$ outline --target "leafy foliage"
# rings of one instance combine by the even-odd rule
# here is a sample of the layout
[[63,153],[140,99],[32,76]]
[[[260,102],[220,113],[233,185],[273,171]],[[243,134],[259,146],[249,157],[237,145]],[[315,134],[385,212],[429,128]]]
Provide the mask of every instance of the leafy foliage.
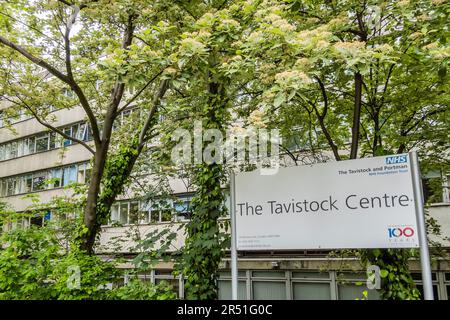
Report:
[[365,264],[377,265],[380,269],[380,275],[382,280],[380,294],[381,298],[387,300],[416,300],[420,299],[420,293],[416,287],[408,267],[408,260],[418,254],[413,251],[415,250],[395,249],[383,249],[385,250],[376,249],[374,250],[366,250],[362,252],[362,263]]
[[[172,145],[171,134],[175,128],[193,129],[193,120],[200,120],[205,128],[214,128],[224,131],[236,120],[269,128],[278,128],[297,148],[285,144],[284,149],[296,164],[360,157],[406,152],[419,147],[424,171],[449,169],[448,156],[449,54],[448,3],[438,0],[410,0],[327,1],[305,0],[196,1],[101,0],[74,2],[81,6],[79,31],[59,37],[74,12],[61,1],[10,1],[0,3],[0,96],[12,104],[5,114],[13,116],[23,111],[55,129],[56,118],[48,109],[65,110],[81,106],[94,131],[94,142],[84,146],[94,153],[93,174],[88,190],[78,193],[81,203],[69,209],[84,212],[66,233],[70,238],[66,254],[61,256],[56,247],[61,238],[43,234],[35,228],[6,235],[3,243],[13,243],[1,253],[15,258],[5,263],[4,272],[19,272],[20,263],[30,263],[23,268],[30,280],[44,283],[50,269],[59,270],[53,282],[60,287],[66,278],[60,272],[73,262],[79,261],[84,270],[93,269],[80,291],[74,296],[60,288],[64,297],[95,297],[95,285],[107,281],[98,275],[110,267],[91,257],[84,256],[76,247],[90,252],[101,225],[106,222],[113,201],[130,183],[135,164],[145,167],[144,162],[156,161],[151,168],[163,175],[177,176],[166,154]],[[186,289],[188,299],[211,299],[217,297],[217,269],[228,241],[218,219],[224,215],[222,187],[225,183],[225,166],[215,163],[183,167],[197,192],[192,204],[193,216],[185,228],[188,236],[178,271],[187,277]],[[361,251],[362,260],[380,266],[384,274],[382,296],[389,299],[418,297],[407,268],[411,252],[402,250]],[[135,262],[148,269],[151,259],[161,256],[146,252],[154,240],[151,234]],[[121,108],[124,104],[135,107],[140,111],[119,127]],[[144,285],[133,282],[118,295],[136,297],[145,290]],[[38,288],[28,283],[22,296],[39,296],[49,285]],[[30,232],[32,248],[48,248],[40,251],[25,249],[24,232]],[[159,132],[162,144],[155,150],[148,148],[149,142]],[[49,268],[54,257],[61,257],[61,268]],[[55,78],[43,82],[43,73],[51,72]],[[123,94],[128,89],[137,89],[137,96]],[[14,47],[9,41],[27,44],[23,48]],[[5,293],[16,283],[4,283]],[[39,261],[43,268],[31,269]],[[3,208],[4,215],[11,216],[9,210]],[[53,206],[64,206],[63,200]],[[60,94],[71,90],[72,95]]]
[[[95,255],[90,255],[78,248],[76,237],[78,228],[82,224],[77,217],[66,217],[62,220],[62,214],[65,209],[73,210],[74,204],[61,205],[52,212],[56,217],[52,222],[48,222],[42,226],[33,225],[27,228],[17,227],[11,230],[2,232],[0,236],[0,242],[3,246],[0,250],[0,300],[46,300],[50,299],[67,300],[118,299],[171,299],[175,298],[172,288],[165,282],[155,285],[134,280],[125,286],[118,285],[123,281],[123,275],[116,265],[122,260],[116,259],[109,261]],[[48,211],[39,210],[40,204],[30,213],[17,213],[7,208],[6,204],[0,203],[1,224],[15,224],[23,218],[30,214],[34,216],[44,214]],[[163,236],[154,234],[141,244],[145,249],[145,253],[137,256],[135,272],[149,271],[138,263],[143,256],[152,255],[156,260],[161,256],[161,252],[152,252],[153,245]],[[161,250],[166,250],[168,244],[173,240],[173,235],[169,235],[163,240],[167,243]],[[62,199],[54,200],[60,204]]]
[[176,296],[172,289],[168,284],[163,281],[157,285],[149,284],[138,279],[132,279],[128,284],[117,289],[113,291],[113,293],[109,296],[113,299],[132,300],[172,300],[176,298]]

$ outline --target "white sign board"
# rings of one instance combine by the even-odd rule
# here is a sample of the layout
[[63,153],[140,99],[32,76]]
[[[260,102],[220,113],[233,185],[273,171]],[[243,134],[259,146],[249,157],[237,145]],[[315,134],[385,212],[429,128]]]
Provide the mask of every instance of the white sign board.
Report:
[[409,154],[386,156],[294,167],[282,168],[274,175],[260,175],[260,171],[238,173],[235,179],[237,244],[237,250],[278,250],[356,248],[402,248],[419,246],[417,231],[413,186]]

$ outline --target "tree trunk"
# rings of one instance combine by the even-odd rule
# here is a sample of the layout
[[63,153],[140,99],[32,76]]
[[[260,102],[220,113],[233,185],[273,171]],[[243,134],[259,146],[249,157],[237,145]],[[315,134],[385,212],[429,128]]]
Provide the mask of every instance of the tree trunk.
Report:
[[355,72],[355,97],[353,117],[352,134],[352,140],[350,156],[351,159],[356,159],[358,152],[359,137],[360,117],[361,113],[362,93],[362,76],[359,72]]
[[103,143],[100,148],[96,153],[94,157],[94,162],[91,175],[91,178],[87,195],[86,206],[84,212],[84,223],[87,229],[87,233],[82,235],[82,239],[81,248],[89,253],[93,253],[93,247],[95,240],[95,227],[97,215],[97,205],[100,192],[101,181],[105,167],[107,152],[106,146]]
[[372,152],[373,156],[377,156],[378,154],[377,150],[379,145],[381,148],[380,138],[380,134],[379,117],[379,113],[376,109],[373,115],[374,127],[374,135],[372,145]]

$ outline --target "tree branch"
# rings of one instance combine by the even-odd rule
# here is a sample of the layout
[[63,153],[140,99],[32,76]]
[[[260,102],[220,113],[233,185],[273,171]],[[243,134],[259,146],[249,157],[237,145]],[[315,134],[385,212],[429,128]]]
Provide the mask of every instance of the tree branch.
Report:
[[52,131],[56,132],[57,133],[67,139],[80,144],[84,146],[88,151],[95,155],[95,152],[85,141],[72,137],[64,132],[58,128],[51,125],[47,122],[44,121],[31,106],[27,104],[24,100],[19,97],[21,96],[16,95],[16,97],[20,100],[21,104],[5,96],[2,96],[4,99],[15,104],[25,108],[26,109],[30,112],[31,112],[33,116],[39,123]]
[[159,72],[147,82],[145,86],[138,91],[128,102],[126,102],[124,106],[120,108],[117,112],[117,115],[121,113],[124,110],[132,103],[147,89],[150,84],[154,82],[154,80],[162,74],[164,70],[162,70]]
[[[320,114],[315,104],[311,101],[307,99],[306,98],[306,102],[311,105],[317,117],[322,131],[325,136],[328,143],[333,152],[333,154],[336,160],[340,162],[341,158],[339,154],[338,149],[332,138],[332,137],[327,128],[324,121],[324,116]],[[305,109],[309,112],[307,108]]]
[[68,84],[69,84],[69,78],[58,70],[46,62],[42,59],[34,56],[30,53],[24,48],[8,40],[2,36],[0,34],[0,43],[18,52],[35,64],[45,69],[62,81]]
[[[110,96],[107,111],[105,118],[104,128],[103,133],[103,139],[101,140],[109,139],[114,119],[116,118],[118,114],[117,110],[122,99],[124,93],[125,87],[125,83],[120,81],[117,79],[113,89]],[[133,23],[134,16],[129,14],[127,25],[124,32],[122,46],[123,49],[127,50],[131,44],[133,39],[133,35],[135,27]]]
[[360,121],[361,111],[362,89],[362,75],[358,72],[356,72],[354,77],[355,83],[355,91],[354,110],[353,114],[352,135],[352,139],[350,157],[352,159],[356,159],[358,151],[359,133]]
[[98,126],[97,121],[90,106],[88,101],[83,92],[76,82],[71,79],[42,59],[35,56],[30,53],[24,48],[8,40],[0,35],[0,43],[16,51],[35,64],[45,69],[63,82],[69,85],[73,91],[77,94],[81,104],[87,115],[91,124],[94,140],[96,145],[100,145],[100,138]]
[[394,62],[390,67],[388,73],[386,80],[384,85],[383,92],[380,103],[380,108],[383,104],[385,99],[385,96],[388,86],[393,70],[395,66]]
[[326,115],[328,110],[328,98],[325,87],[323,83],[320,79],[319,77],[315,76],[315,77],[319,84],[324,101],[324,109],[322,113],[322,117],[323,119]]
[[150,125],[154,115],[156,112],[159,105],[160,100],[164,95],[168,88],[169,81],[170,80],[166,79],[161,81],[159,88],[153,99],[152,103],[152,107],[149,113],[139,136],[139,142],[140,148],[142,148],[145,142],[145,138]]
[[298,155],[296,158],[294,155],[288,148],[283,145],[280,145],[282,149],[286,150],[285,151],[291,158],[294,162],[297,167],[298,164]]
[[419,119],[412,125],[407,129],[404,131],[406,135],[407,134],[416,127],[427,118],[433,115],[443,112],[447,111],[446,108],[442,108],[444,109],[440,109],[434,110],[424,115]]
[[70,37],[71,30],[73,25],[73,23],[75,23],[79,10],[78,8],[73,8],[73,12],[70,16],[68,21],[66,24],[66,30],[64,34],[65,54],[65,63],[66,65],[67,75],[73,82],[74,80],[72,71],[71,58]]
[[44,33],[38,29],[27,24],[23,22],[4,12],[0,11],[0,15],[3,15],[17,22],[34,31],[38,33],[49,40],[56,43],[56,44],[62,48],[63,46],[61,43],[54,39],[48,36]]

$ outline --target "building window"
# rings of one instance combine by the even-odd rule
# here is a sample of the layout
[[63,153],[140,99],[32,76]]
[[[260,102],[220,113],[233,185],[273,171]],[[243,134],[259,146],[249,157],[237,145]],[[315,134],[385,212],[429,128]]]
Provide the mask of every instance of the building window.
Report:
[[119,223],[124,224],[128,224],[128,217],[129,203],[127,202],[123,202],[125,203],[120,203],[119,208],[120,209],[119,214]]
[[45,172],[41,172],[33,175],[32,184],[32,191],[37,191],[44,190],[45,188],[45,181],[47,178]]
[[56,149],[54,148],[59,148],[60,146],[59,140],[57,134],[55,132],[51,132],[50,134],[49,132],[49,150]]
[[[68,146],[74,144],[72,140],[68,139],[62,139],[59,135],[54,132],[44,132],[30,137],[22,138],[18,140],[1,144],[0,145],[0,161],[7,160],[23,156],[55,149],[61,147],[61,141],[64,146]],[[92,141],[92,131],[90,127],[87,123],[78,123],[76,124],[61,128],[63,132],[70,136],[83,141]]]
[[173,203],[176,214],[176,220],[179,221],[186,221],[190,220],[192,211],[191,213],[190,203],[193,197],[194,196],[182,196],[184,197],[180,197]]
[[18,146],[17,142],[12,142],[10,146],[10,158],[16,158],[18,155]]
[[62,184],[63,186],[67,186],[72,183],[76,183],[77,181],[77,167],[76,165],[72,165],[68,167],[65,167],[63,170]]
[[90,179],[91,171],[91,169],[88,164],[80,164],[82,165],[78,165],[78,173],[77,182],[80,183],[89,183]]
[[[422,281],[422,277],[421,273],[412,273],[411,275],[414,280],[416,284],[417,289],[419,290],[422,301],[424,298],[424,294]],[[438,300],[440,298],[439,294],[438,285],[437,274],[434,272],[432,272],[432,282],[433,290],[434,300]]]
[[10,196],[37,191],[38,191],[66,186],[72,183],[83,183],[86,181],[79,181],[79,175],[80,167],[86,177],[87,172],[89,172],[88,164],[84,163],[83,164],[73,165],[36,172],[34,173],[5,178],[0,179],[0,197]]
[[155,284],[159,284],[163,282],[167,282],[165,283],[172,287],[173,293],[174,291],[178,299],[179,295],[180,281],[180,276],[175,277],[172,272],[172,270],[155,270],[154,272]]
[[286,300],[287,298],[286,275],[284,271],[254,271],[252,275],[252,291],[253,299],[258,300]]
[[151,212],[150,210],[151,218],[151,222],[153,223],[164,222],[168,222],[172,221],[173,213],[173,204],[172,200],[164,199],[160,199],[162,200],[157,200],[151,201]]
[[40,227],[43,225],[43,217],[41,215],[37,215],[30,218],[30,225],[32,225]]
[[294,300],[331,300],[331,289],[330,276],[329,272],[292,272],[292,295]]
[[379,300],[380,298],[379,292],[376,290],[368,290],[366,286],[366,275],[363,273],[346,273],[342,274],[339,274],[337,283],[338,285],[338,300],[347,300],[364,299],[363,291],[367,291],[369,300]]
[[253,299],[256,300],[286,300],[286,282],[270,281],[252,281]]
[[36,146],[35,148],[36,152],[40,152],[47,151],[49,148],[49,137],[48,133],[41,135],[36,137]]
[[67,88],[63,88],[62,91],[62,95],[68,98],[72,98],[74,97],[74,93],[71,89]]
[[117,204],[116,204],[111,207],[111,220],[112,222],[116,222],[120,219],[118,219],[119,215],[118,211],[119,209]]
[[178,200],[164,199],[149,201],[140,201],[136,200],[120,201],[114,204],[111,208],[111,212],[110,221],[113,223],[118,223],[123,225],[128,224],[154,224],[175,221],[187,221],[190,217],[189,203],[192,197],[193,196],[181,196]]
[[52,169],[51,172],[51,178],[53,181],[53,188],[57,188],[62,186],[63,179],[62,176],[63,172],[61,168],[56,168],[58,169]]
[[331,289],[329,283],[313,283],[293,282],[292,286],[293,288],[293,300],[331,300]]
[[131,224],[135,224],[139,223],[140,219],[139,215],[140,213],[139,206],[139,202],[135,201],[130,203],[129,202],[129,207],[128,218],[129,216],[128,223]]
[[11,195],[15,194],[17,184],[15,179],[8,179],[7,182],[7,195]]
[[23,155],[26,155],[35,153],[35,137],[32,137],[24,139],[23,146]]
[[[222,271],[219,272],[218,289],[218,294],[219,300],[231,300],[232,296],[231,279],[231,272]],[[238,298],[243,300],[250,299],[247,293],[247,271],[238,271]]]
[[[69,128],[65,128],[63,131],[65,134],[72,137],[72,127],[67,127]],[[68,139],[64,139],[64,142],[63,143],[64,147],[68,146],[72,144],[72,140]]]
[[449,173],[444,174],[438,171],[431,171],[424,175],[422,179],[422,183],[424,199],[425,203],[446,203],[450,202],[449,179]]
[[[230,280],[224,281],[226,280],[219,280],[218,283],[218,296],[219,300],[231,300],[232,298],[232,293],[231,282]],[[247,299],[246,281],[244,280],[245,281],[238,280],[238,299],[245,300]]]

